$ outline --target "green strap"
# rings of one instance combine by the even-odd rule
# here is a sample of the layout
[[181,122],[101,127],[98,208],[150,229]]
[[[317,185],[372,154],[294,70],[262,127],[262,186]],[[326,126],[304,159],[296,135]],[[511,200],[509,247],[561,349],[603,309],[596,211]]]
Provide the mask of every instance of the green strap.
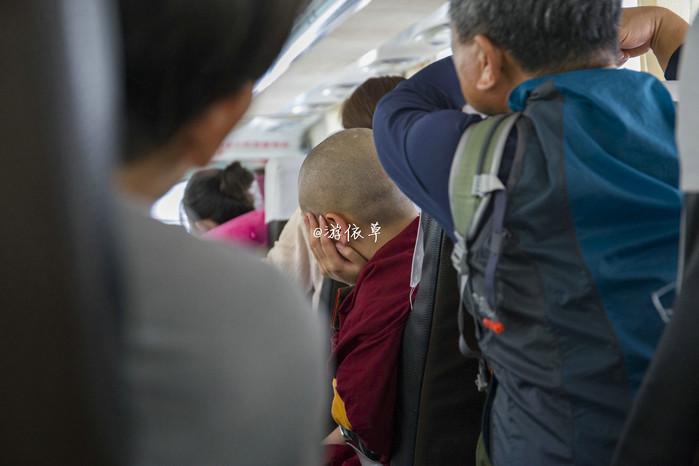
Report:
[[512,127],[520,114],[510,114],[489,118],[469,127],[462,137],[457,149],[452,166],[449,185],[450,203],[454,224],[455,231],[459,237],[467,238],[477,225],[485,206],[483,201],[490,192],[504,187],[497,177],[506,141]]
[[[469,241],[476,231],[493,192],[506,189],[498,177],[502,157],[509,133],[521,114],[511,114],[487,119],[470,126],[462,137],[456,151],[450,175],[449,188],[450,205],[454,224],[456,240],[451,260],[459,276],[460,305],[458,313],[459,333],[460,331],[459,348],[463,354],[470,357],[481,354],[478,349],[470,347],[465,332],[466,306],[475,313],[476,305],[470,284],[469,259]],[[477,337],[480,333],[480,322],[476,319],[475,330]]]
[[478,440],[476,452],[476,466],[493,466],[487,452],[483,436],[481,433]]

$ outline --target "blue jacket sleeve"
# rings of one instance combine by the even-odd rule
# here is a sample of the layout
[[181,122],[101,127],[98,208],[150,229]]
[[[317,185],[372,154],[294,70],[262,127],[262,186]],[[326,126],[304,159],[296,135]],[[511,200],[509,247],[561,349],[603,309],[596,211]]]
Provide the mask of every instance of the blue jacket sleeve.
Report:
[[453,223],[449,202],[448,184],[450,171],[456,148],[464,132],[469,125],[481,120],[480,115],[463,113],[462,109],[465,104],[451,57],[447,57],[429,66],[409,80],[404,82],[380,101],[374,116],[374,138],[381,163],[388,174],[405,194],[422,209],[436,219],[448,234],[453,237]]

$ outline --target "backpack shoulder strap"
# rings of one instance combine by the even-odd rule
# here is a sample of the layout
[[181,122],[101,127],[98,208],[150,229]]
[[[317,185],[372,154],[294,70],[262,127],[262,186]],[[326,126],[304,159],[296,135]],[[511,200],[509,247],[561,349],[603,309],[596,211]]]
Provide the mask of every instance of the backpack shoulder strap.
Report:
[[486,119],[469,127],[462,137],[456,151],[450,174],[449,187],[450,207],[452,214],[456,236],[470,239],[476,231],[490,196],[493,192],[506,189],[498,176],[507,139],[520,114],[513,113]]
[[[511,131],[521,114],[515,113],[486,119],[469,127],[462,137],[456,151],[450,175],[449,190],[450,206],[454,223],[454,232],[457,239],[451,260],[459,275],[459,287],[461,300],[458,319],[460,334],[460,349],[463,354],[469,356],[480,356],[478,349],[470,347],[464,333],[466,326],[464,306],[475,309],[477,305],[474,300],[469,280],[468,251],[469,242],[477,232],[493,193],[505,191],[505,186],[498,176],[507,140]],[[485,377],[480,373],[479,389],[486,386]],[[480,332],[480,322],[476,322],[476,334]]]

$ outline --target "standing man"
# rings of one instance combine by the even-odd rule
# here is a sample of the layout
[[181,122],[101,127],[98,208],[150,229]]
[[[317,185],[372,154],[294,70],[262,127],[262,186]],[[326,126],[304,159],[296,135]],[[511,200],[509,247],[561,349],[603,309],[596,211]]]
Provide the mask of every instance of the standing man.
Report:
[[[465,132],[474,152],[488,153],[474,128],[484,117],[516,112],[521,116],[514,130],[504,133],[499,170],[480,187],[494,191],[493,208],[483,214],[485,227],[459,249],[472,248],[459,265],[473,292],[464,293],[468,310],[476,322],[480,350],[490,370],[482,370],[481,381],[489,380],[480,464],[500,466],[597,466],[610,463],[625,419],[665,325],[650,296],[676,279],[681,206],[675,138],[675,109],[669,93],[658,80],[647,74],[614,69],[618,59],[618,24],[621,13],[621,0],[450,0],[453,59],[440,60],[403,83],[381,101],[374,118],[375,141],[382,164],[399,187],[454,238],[466,238],[469,225],[462,225],[468,210],[463,199],[449,197],[451,167]],[[465,100],[479,113],[463,111]]]

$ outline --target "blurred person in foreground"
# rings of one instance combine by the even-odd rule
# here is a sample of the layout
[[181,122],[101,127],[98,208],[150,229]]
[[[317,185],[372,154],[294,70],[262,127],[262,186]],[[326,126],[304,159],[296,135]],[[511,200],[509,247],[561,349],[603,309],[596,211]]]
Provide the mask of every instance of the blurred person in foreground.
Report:
[[[126,103],[126,148],[117,179],[124,197],[121,217],[126,300],[124,374],[128,388],[129,422],[134,448],[131,454],[133,464],[228,465],[313,465],[320,461],[318,443],[324,403],[323,334],[314,318],[300,310],[307,306],[300,293],[274,270],[236,248],[198,240],[178,228],[162,225],[148,217],[149,205],[165,193],[191,168],[206,166],[224,138],[243,115],[251,102],[253,82],[263,74],[279,51],[303,2],[292,0],[205,0],[195,3],[182,0],[120,0],[119,7],[123,39]],[[296,309],[294,319],[283,318],[284,310]]]

